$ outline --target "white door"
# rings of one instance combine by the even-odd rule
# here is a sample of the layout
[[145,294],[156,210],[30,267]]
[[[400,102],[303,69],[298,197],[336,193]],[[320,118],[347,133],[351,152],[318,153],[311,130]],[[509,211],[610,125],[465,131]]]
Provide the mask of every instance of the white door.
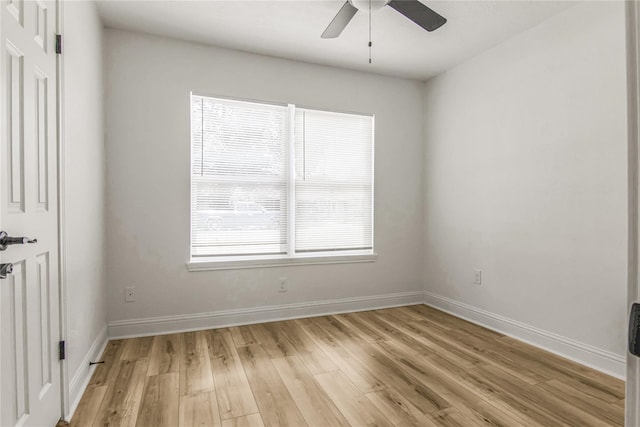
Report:
[[13,263],[13,272],[0,282],[0,426],[55,426],[61,415],[61,382],[57,348],[60,335],[58,271],[57,189],[57,61],[55,49],[57,25],[57,2],[49,0],[0,0],[0,229],[13,237],[37,239],[36,243],[10,245],[0,253],[0,263]]

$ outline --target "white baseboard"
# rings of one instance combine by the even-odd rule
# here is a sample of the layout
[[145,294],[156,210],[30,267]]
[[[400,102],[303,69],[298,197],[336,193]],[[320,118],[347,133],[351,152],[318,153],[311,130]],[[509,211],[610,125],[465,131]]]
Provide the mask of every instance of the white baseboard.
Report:
[[425,291],[425,304],[480,325],[544,349],[561,356],[618,378],[624,380],[626,375],[626,361],[625,356],[614,353],[549,332],[478,308],[455,300]]
[[204,313],[125,320],[109,322],[108,327],[109,339],[137,337],[225,327],[333,314],[368,310],[400,306],[422,304],[424,297],[423,291],[400,293],[319,301],[260,307],[226,310]]
[[106,324],[97,336],[71,379],[69,386],[69,400],[70,402],[69,413],[64,415],[66,420],[70,420],[78,406],[81,398],[88,385],[95,367],[90,367],[88,363],[99,359],[104,351],[108,342],[107,328]]

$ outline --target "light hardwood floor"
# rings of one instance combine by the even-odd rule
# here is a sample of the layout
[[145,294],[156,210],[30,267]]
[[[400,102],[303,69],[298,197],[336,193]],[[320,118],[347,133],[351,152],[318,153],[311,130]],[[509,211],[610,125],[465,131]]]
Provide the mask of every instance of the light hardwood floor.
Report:
[[539,349],[428,307],[420,305],[389,309],[109,342],[103,357],[106,363],[98,366],[70,424],[74,426],[142,426],[146,427],[209,426],[296,426],[323,427],[346,426],[619,426],[623,426],[624,386],[623,382]]

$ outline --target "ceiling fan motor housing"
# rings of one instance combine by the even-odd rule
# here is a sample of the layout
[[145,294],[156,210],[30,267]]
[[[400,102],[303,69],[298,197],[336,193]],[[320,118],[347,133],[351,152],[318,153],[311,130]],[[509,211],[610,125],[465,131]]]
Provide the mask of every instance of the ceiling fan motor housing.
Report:
[[440,15],[435,11],[428,7],[419,0],[346,0],[337,14],[322,34],[321,38],[335,38],[339,36],[358,11],[371,12],[378,10],[388,5],[393,9],[398,12],[424,29],[430,32],[439,28],[447,22],[446,18]]
[[350,4],[359,10],[365,12],[369,12],[370,9],[373,12],[383,8],[385,6],[391,1],[389,0],[348,0]]

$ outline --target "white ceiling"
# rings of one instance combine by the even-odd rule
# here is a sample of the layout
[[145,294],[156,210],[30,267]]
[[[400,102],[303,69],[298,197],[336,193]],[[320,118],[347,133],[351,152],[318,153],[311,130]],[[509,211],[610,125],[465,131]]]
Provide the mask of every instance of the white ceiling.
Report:
[[99,10],[106,27],[147,33],[301,61],[417,79],[427,79],[535,25],[573,5],[576,1],[494,1],[420,0],[448,19],[447,24],[432,33],[427,32],[391,8],[386,7],[372,14],[373,41],[372,64],[368,64],[368,14],[359,11],[338,39],[321,39],[320,35],[345,1],[309,0],[288,1],[276,0],[218,0],[202,1],[180,0],[148,0],[144,1],[110,0],[98,2]]

